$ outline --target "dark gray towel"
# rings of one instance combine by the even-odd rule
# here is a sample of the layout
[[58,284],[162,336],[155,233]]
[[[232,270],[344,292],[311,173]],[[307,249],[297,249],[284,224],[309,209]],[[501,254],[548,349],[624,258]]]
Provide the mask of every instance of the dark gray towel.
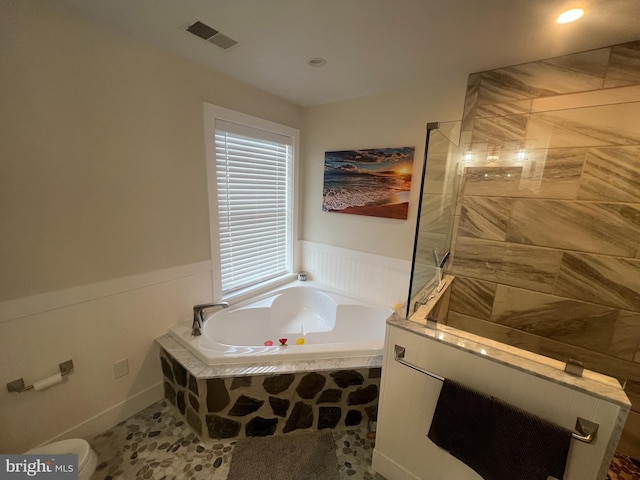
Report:
[[445,380],[437,404],[428,436],[435,444],[444,449],[469,466],[486,480],[547,480],[548,476],[563,479],[572,434],[570,431],[536,416],[450,380]]

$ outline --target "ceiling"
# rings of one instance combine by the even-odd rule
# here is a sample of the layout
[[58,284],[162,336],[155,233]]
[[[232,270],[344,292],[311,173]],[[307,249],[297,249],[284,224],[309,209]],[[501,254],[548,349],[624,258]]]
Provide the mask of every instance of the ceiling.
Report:
[[[426,84],[433,80],[444,81],[476,72],[640,39],[640,0],[259,0],[54,0],[89,17],[198,62],[215,70],[300,105],[311,106]],[[225,51],[183,30],[197,19],[240,43]],[[582,19],[572,24],[558,25],[554,21],[559,12],[579,5],[587,11]],[[306,61],[313,57],[323,57],[328,63],[322,68],[309,66]]]

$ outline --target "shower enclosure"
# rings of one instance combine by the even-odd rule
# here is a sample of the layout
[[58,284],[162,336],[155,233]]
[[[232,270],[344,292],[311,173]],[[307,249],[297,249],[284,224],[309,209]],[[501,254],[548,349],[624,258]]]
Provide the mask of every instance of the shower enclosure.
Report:
[[419,305],[424,303],[433,288],[437,286],[450,257],[450,247],[454,230],[454,220],[456,200],[460,179],[461,151],[458,146],[461,122],[431,123],[427,125],[427,138],[415,240],[409,298],[406,314],[409,318]]
[[[454,275],[446,318],[447,325],[566,362],[569,358],[583,363],[585,368],[619,378],[633,404],[626,435],[638,442],[640,421],[640,337],[640,41],[617,46],[470,75],[463,120],[430,128],[407,316],[426,299],[438,280],[440,262],[450,253],[444,269]],[[640,457],[640,450],[629,453]]]

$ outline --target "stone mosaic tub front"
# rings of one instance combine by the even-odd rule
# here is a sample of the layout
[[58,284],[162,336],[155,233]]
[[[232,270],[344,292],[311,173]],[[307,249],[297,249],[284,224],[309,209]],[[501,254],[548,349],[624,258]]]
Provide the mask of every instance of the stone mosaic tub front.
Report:
[[164,378],[165,397],[171,402],[199,436],[214,439],[263,436],[300,431],[331,429],[342,429],[356,426],[373,427],[376,420],[381,369],[379,367],[260,375],[250,375],[209,378],[197,378],[167,352],[163,349],[160,356]]

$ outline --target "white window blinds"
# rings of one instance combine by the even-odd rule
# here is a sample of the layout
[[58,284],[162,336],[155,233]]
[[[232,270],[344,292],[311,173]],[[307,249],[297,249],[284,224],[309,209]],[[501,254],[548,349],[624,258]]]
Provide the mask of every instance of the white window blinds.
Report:
[[291,271],[291,221],[292,141],[290,137],[216,119],[215,126],[217,198],[220,248],[221,283],[223,295],[287,274]]

